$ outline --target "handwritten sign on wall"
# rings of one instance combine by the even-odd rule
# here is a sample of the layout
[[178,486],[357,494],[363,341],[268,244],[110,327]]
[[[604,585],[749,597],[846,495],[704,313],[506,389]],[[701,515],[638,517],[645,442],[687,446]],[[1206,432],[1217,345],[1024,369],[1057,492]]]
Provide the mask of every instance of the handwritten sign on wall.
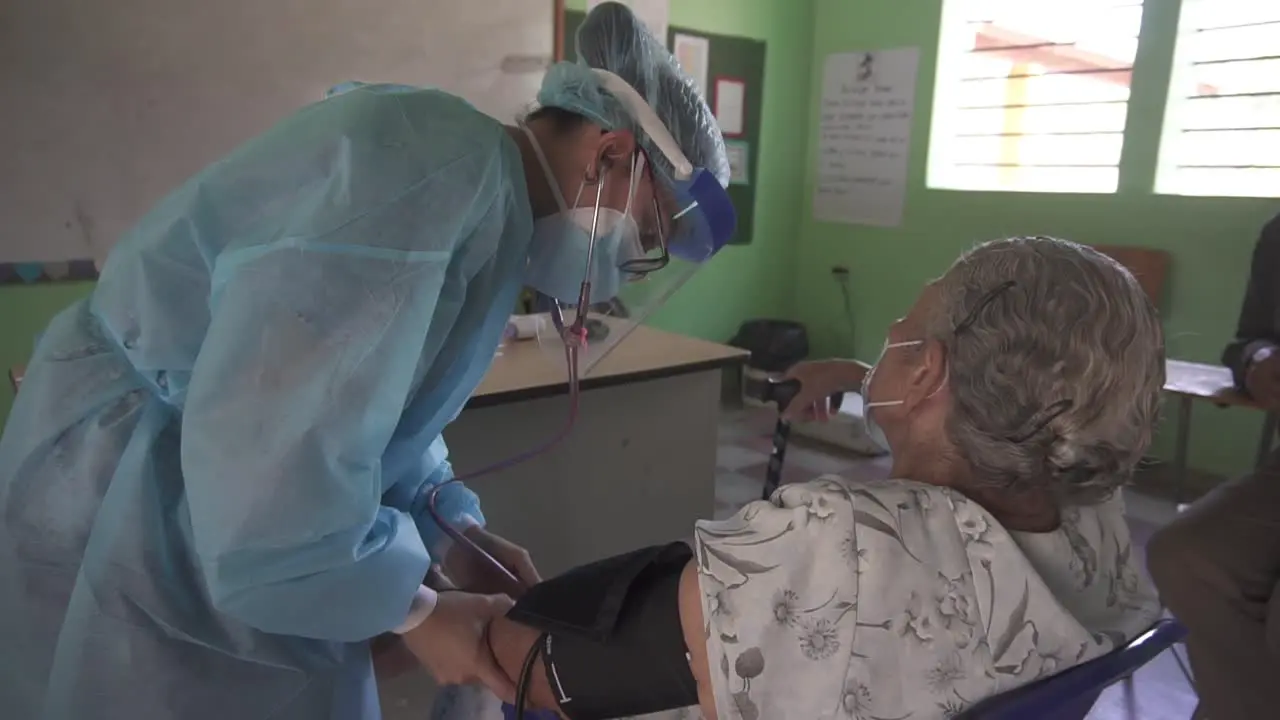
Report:
[[818,159],[813,213],[816,220],[890,227],[899,225],[902,221],[919,51],[915,47],[833,54],[826,57],[820,113]]

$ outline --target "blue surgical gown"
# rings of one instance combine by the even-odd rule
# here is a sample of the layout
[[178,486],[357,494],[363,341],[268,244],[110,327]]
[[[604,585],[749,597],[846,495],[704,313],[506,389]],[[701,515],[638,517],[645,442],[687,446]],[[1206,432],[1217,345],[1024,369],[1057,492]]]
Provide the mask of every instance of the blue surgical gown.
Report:
[[[533,225],[519,150],[499,123],[443,92],[375,86],[344,93],[305,109],[201,172],[159,203],[115,248],[91,297],[56,316],[40,340],[0,444],[0,717],[16,720],[265,720],[366,719],[379,717],[367,640],[402,623],[441,533],[425,512],[425,490],[452,476],[440,431],[456,416],[490,364],[521,287]],[[473,493],[455,484],[440,495],[446,518],[482,518]]]

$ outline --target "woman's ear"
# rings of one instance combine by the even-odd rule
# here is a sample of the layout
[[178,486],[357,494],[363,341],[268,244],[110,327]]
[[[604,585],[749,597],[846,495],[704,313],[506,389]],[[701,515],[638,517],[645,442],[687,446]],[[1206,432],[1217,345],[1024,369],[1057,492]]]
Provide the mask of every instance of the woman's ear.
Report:
[[947,379],[947,358],[945,344],[936,340],[927,340],[918,347],[918,355],[916,364],[911,370],[909,376],[909,384],[906,401],[910,405],[921,403],[937,394]]

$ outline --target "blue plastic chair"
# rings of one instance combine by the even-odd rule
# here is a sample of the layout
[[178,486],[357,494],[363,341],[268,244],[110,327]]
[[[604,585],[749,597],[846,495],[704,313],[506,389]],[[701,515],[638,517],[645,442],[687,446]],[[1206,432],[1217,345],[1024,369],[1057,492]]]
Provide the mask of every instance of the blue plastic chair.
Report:
[[1133,674],[1140,668],[1183,639],[1187,633],[1187,629],[1173,619],[1162,619],[1124,647],[1109,654],[1052,676],[981,701],[959,715],[958,720],[1084,720],[1105,688],[1124,680],[1130,715],[1134,712]]

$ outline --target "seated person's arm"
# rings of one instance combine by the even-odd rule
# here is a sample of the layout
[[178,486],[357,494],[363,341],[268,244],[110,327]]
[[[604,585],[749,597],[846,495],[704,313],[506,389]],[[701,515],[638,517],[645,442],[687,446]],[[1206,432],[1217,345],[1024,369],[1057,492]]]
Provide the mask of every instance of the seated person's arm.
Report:
[[[809,719],[829,714],[833,702],[852,715],[860,689],[845,689],[852,664],[864,662],[850,653],[858,620],[860,546],[856,530],[861,522],[871,523],[880,558],[896,582],[932,588],[938,574],[934,564],[912,561],[897,538],[882,540],[878,534],[898,525],[898,517],[868,491],[832,478],[785,487],[770,500],[751,503],[730,519],[697,523],[693,551],[684,543],[646,549],[579,568],[530,589],[504,621],[491,624],[490,643],[503,670],[517,683],[531,647],[547,650],[531,669],[530,706],[557,710],[572,720],[605,720],[698,705],[707,719],[738,717]],[[955,544],[961,542],[953,518],[941,514]],[[879,613],[870,621],[888,629]]]
[[[525,621],[503,618],[491,623],[489,641],[499,665],[517,684],[534,644],[544,643],[529,672],[527,707],[559,711],[564,717],[581,718],[619,717],[701,703],[705,719],[716,720],[707,655],[703,614],[696,565],[687,552],[674,545],[622,556],[628,560],[618,563],[616,558],[578,569],[535,588],[532,599],[523,599],[512,615]],[[543,631],[550,627],[550,654],[553,667],[548,672]],[[612,629],[607,631],[609,607],[622,600]],[[586,626],[577,632],[560,627],[565,621]],[[605,644],[587,636],[608,631],[609,639]]]
[[1263,350],[1275,352],[1280,343],[1275,322],[1277,303],[1280,298],[1280,215],[1264,228],[1253,252],[1250,275],[1235,335],[1224,351],[1222,362],[1231,369],[1238,390],[1247,390],[1246,375],[1250,366]]

